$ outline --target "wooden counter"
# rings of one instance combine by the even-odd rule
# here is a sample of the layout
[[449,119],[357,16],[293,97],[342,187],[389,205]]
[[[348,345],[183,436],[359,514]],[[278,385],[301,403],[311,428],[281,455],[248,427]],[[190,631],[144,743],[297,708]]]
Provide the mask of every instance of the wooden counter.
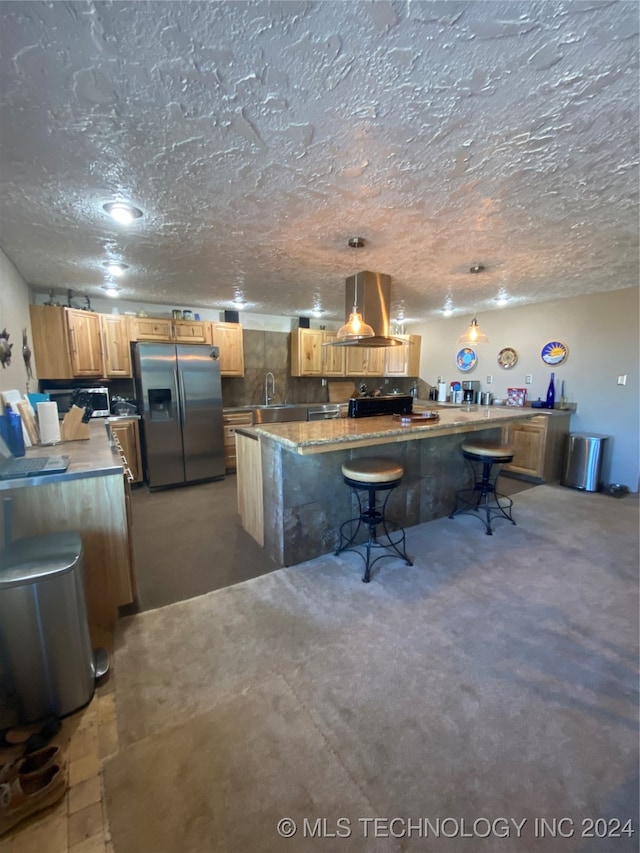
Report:
[[[130,556],[123,469],[119,456],[112,448],[105,424],[101,419],[90,422],[90,439],[61,443],[54,446],[28,448],[26,453],[29,457],[64,454],[70,456],[70,465],[66,473],[0,481],[1,498],[11,498],[12,538],[18,539],[50,532],[72,530],[79,532],[82,540],[85,588],[90,629],[94,643],[102,642],[105,632],[110,632],[117,616],[117,607],[133,602],[134,589]],[[3,518],[2,541],[6,541]]]
[[264,548],[277,566],[292,565],[332,551],[337,545],[339,525],[352,514],[350,491],[343,482],[341,467],[344,461],[369,455],[381,455],[399,461],[405,471],[403,481],[394,491],[387,508],[390,519],[406,527],[448,515],[455,501],[456,490],[470,485],[470,473],[459,448],[467,434],[472,431],[479,439],[500,441],[503,427],[508,424],[527,421],[536,414],[530,409],[483,407],[441,409],[439,422],[404,426],[391,416],[287,423],[238,428],[236,432],[239,509],[244,527]]

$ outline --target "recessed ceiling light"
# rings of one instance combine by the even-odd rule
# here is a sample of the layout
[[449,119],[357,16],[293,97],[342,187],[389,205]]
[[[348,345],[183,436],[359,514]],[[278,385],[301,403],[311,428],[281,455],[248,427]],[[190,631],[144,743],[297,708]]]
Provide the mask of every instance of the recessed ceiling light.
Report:
[[500,295],[494,299],[495,303],[500,306],[507,304],[509,300],[509,298],[506,294],[502,294]]
[[451,316],[453,313],[453,308],[449,307],[442,308],[442,312],[443,316]]
[[114,284],[108,284],[102,286],[106,296],[114,298],[118,296],[121,291],[120,287]]
[[121,224],[129,224],[134,220],[142,217],[143,213],[140,209],[128,203],[127,202],[110,202],[103,205],[104,211]]
[[127,264],[119,262],[107,261],[103,264],[112,275],[121,276],[129,268]]

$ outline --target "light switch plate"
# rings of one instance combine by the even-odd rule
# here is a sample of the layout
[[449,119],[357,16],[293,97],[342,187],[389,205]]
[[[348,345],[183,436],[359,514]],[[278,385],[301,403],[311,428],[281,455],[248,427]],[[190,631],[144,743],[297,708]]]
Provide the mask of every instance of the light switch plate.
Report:
[[529,385],[532,384],[532,374],[526,374],[525,380],[525,384]]
[[493,376],[492,375],[488,375],[486,380],[487,384],[492,384],[493,380]]
[[626,373],[625,375],[619,375],[617,380],[617,384],[621,386],[622,386],[626,385],[627,377]]

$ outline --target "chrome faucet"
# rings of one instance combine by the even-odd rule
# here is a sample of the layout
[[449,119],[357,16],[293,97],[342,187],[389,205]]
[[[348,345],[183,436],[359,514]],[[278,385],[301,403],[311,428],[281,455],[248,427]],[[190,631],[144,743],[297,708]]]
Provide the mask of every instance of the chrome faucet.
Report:
[[[265,378],[265,405],[269,405],[272,399],[274,399],[276,393],[275,382],[274,374],[271,372],[267,372]],[[269,395],[269,377],[271,380],[271,395]]]

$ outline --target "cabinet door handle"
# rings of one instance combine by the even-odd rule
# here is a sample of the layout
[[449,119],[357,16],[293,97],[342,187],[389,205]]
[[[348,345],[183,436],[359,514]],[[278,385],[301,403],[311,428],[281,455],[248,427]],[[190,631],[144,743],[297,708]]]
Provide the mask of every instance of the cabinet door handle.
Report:
[[72,352],[77,353],[76,337],[75,327],[70,327],[70,333],[72,345]]

